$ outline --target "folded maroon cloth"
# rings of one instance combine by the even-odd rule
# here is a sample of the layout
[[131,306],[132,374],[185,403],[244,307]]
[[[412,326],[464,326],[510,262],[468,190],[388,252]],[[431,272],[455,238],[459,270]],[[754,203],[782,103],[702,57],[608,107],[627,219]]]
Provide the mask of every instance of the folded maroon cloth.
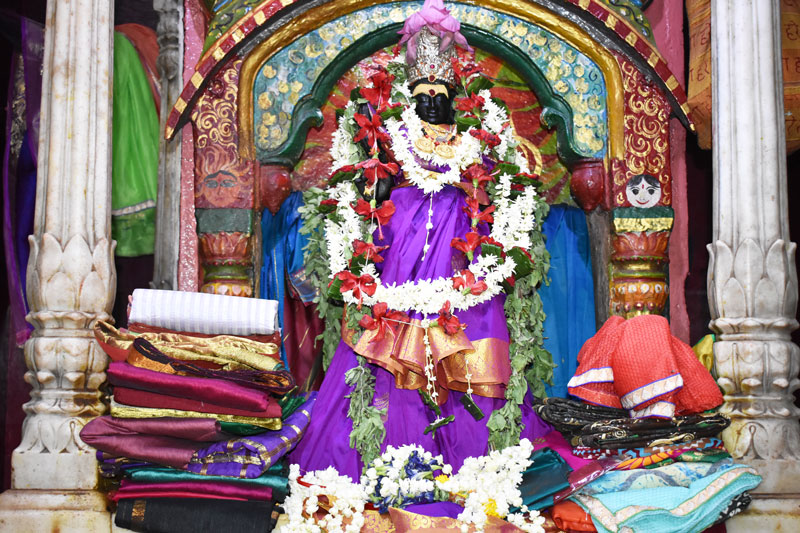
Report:
[[110,416],[102,416],[92,420],[84,426],[80,434],[83,441],[97,449],[116,457],[126,457],[178,468],[185,468],[196,450],[203,446],[198,443],[216,442],[230,439],[234,436],[222,431],[218,421],[211,419],[187,418],[117,419]]
[[114,399],[121,404],[140,407],[184,410],[204,413],[233,415],[250,417],[271,418],[281,418],[281,406],[276,402],[271,402],[264,411],[251,411],[243,409],[238,409],[214,404],[209,402],[177,397],[119,386],[114,386]]
[[186,481],[170,483],[141,483],[123,479],[117,494],[121,498],[126,498],[125,494],[134,492],[139,493],[146,491],[164,494],[177,491],[211,495],[224,497],[241,498],[249,500],[270,500],[272,496],[272,487],[236,484],[217,481]]
[[209,402],[213,404],[252,411],[265,411],[274,400],[269,393],[238,385],[234,383],[219,379],[190,377],[163,373],[136,367],[126,362],[112,361],[109,366],[107,373],[109,382],[114,385],[177,397]]

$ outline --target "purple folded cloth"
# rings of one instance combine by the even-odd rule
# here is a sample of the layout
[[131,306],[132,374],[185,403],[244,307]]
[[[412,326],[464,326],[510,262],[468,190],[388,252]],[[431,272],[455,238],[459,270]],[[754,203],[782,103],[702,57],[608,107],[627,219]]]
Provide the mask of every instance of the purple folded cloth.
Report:
[[85,425],[81,432],[81,438],[85,443],[113,456],[130,458],[177,468],[185,468],[191,459],[194,452],[205,443],[229,439],[233,436],[222,431],[218,421],[211,419],[185,418],[121,419],[103,416],[94,419]]
[[246,485],[216,481],[186,481],[170,483],[139,483],[123,479],[117,494],[118,498],[125,498],[127,493],[140,493],[144,491],[156,493],[163,493],[166,498],[170,492],[191,492],[213,496],[218,496],[251,500],[271,500],[273,491],[271,487],[252,485]]
[[164,373],[136,367],[126,362],[115,362],[110,363],[107,373],[109,382],[115,385],[183,398],[207,402],[223,406],[252,411],[263,412],[272,401],[271,394],[219,379],[190,377]]
[[301,406],[285,420],[282,429],[251,436],[216,443],[196,451],[186,469],[190,472],[244,478],[254,478],[261,475],[284,455],[293,448],[303,435],[308,425],[311,413],[316,397],[316,392],[312,392]]

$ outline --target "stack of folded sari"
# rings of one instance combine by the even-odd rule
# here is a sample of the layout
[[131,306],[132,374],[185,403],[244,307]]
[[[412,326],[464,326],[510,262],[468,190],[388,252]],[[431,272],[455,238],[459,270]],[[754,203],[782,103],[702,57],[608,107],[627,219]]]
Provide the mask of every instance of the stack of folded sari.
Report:
[[626,528],[635,532],[702,531],[725,520],[744,509],[750,502],[748,491],[757,486],[762,478],[752,468],[734,463],[717,434],[728,426],[729,420],[720,414],[689,415],[667,418],[628,418],[625,411],[559,398],[547,398],[536,402],[535,411],[563,434],[573,447],[572,455],[593,462],[569,475],[571,488],[555,495],[552,517],[559,527],[573,531],[617,531]]
[[116,525],[139,531],[219,531],[233,527],[230,517],[236,514],[235,527],[241,531],[271,531],[277,516],[273,505],[285,497],[288,485],[286,465],[280,459],[295,445],[305,431],[314,397],[293,396],[294,380],[278,359],[280,336],[275,327],[275,302],[190,293],[136,290],[130,312],[131,331],[119,331],[100,321],[95,328],[96,339],[112,359],[107,374],[112,390],[110,414],[89,422],[80,433],[85,443],[97,448],[101,474],[118,482],[109,499],[118,503]]

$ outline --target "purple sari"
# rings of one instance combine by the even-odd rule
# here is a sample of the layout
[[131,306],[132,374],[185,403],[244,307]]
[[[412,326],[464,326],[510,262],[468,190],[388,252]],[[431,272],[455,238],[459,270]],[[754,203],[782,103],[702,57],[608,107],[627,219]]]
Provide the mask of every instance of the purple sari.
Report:
[[[396,208],[395,214],[382,229],[383,239],[375,239],[378,245],[392,245],[383,255],[385,262],[377,264],[384,284],[451,276],[467,266],[466,255],[450,246],[452,238],[465,236],[470,229],[470,220],[464,211],[466,196],[459,188],[448,186],[433,196],[433,226],[427,238],[431,248],[422,262],[430,200],[418,187],[394,188],[391,196]],[[437,416],[423,404],[417,391],[395,387],[397,377],[377,364],[369,364],[376,381],[373,406],[387,409],[384,419],[386,435],[381,448],[416,443],[434,454],[442,454],[445,461],[458,470],[467,457],[485,455],[488,451],[488,431],[486,424],[491,413],[505,404],[505,398],[473,395],[473,399],[486,416],[477,422],[459,402],[464,393],[450,388],[447,400],[441,407],[443,417],[454,415],[455,421],[436,430],[435,438],[422,433]],[[342,340],[325,375],[306,435],[291,454],[290,459],[306,471],[323,469],[332,465],[342,474],[358,479],[362,466],[359,454],[350,447],[351,420],[347,418],[351,388],[345,384],[344,373],[357,365],[356,352]],[[471,371],[499,377],[504,387],[510,374],[508,350],[509,337],[503,306],[505,296],[499,295],[488,301],[456,315],[467,326],[464,332],[471,343],[489,340],[493,351],[484,363],[487,368]],[[545,434],[552,428],[534,414],[527,402],[523,407],[523,438],[535,438]],[[412,312],[411,319],[427,318]]]

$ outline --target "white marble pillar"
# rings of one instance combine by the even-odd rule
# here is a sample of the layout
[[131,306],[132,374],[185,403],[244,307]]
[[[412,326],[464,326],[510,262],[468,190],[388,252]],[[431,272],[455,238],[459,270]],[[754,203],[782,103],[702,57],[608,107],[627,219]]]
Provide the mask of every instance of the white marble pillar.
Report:
[[726,445],[737,460],[755,466],[765,479],[755,492],[762,495],[755,500],[748,515],[732,522],[733,530],[769,531],[779,524],[748,520],[761,513],[759,520],[790,520],[795,528],[800,506],[790,495],[800,493],[800,414],[793,404],[793,392],[800,384],[797,378],[800,367],[800,349],[790,339],[791,332],[799,326],[795,319],[798,291],[794,258],[796,245],[789,240],[786,163],[780,39],[780,0],[712,0],[712,42],[714,201],[713,241],[708,247],[711,257],[708,273],[708,292],[712,318],[711,326],[718,336],[714,348],[718,382],[726,395],[722,411],[733,419],[730,427],[723,435]]
[[98,389],[104,382],[107,358],[93,338],[91,327],[96,319],[107,319],[112,308],[116,281],[110,227],[111,193],[110,189],[113,56],[113,0],[48,0],[47,11],[39,149],[39,162],[34,233],[30,238],[31,252],[27,274],[28,320],[36,327],[25,347],[26,381],[32,386],[31,399],[24,407],[27,417],[23,426],[22,442],[12,455],[12,489],[0,496],[0,531],[110,531],[110,520],[102,494],[95,491],[98,480],[94,450],[83,443],[78,434],[85,423],[105,410]]

